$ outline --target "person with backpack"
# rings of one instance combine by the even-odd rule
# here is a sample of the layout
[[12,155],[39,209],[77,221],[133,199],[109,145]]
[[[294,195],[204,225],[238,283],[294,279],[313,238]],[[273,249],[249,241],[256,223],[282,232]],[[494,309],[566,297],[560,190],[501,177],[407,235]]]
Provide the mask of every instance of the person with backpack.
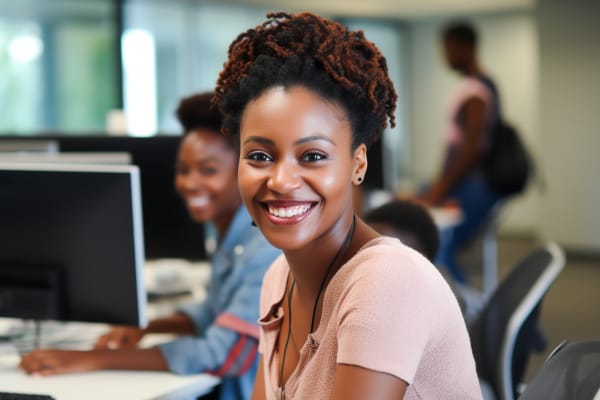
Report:
[[445,157],[438,175],[424,192],[420,194],[419,200],[430,206],[439,206],[449,201],[455,201],[462,208],[463,220],[443,242],[435,264],[447,268],[454,280],[461,284],[467,284],[467,280],[456,259],[457,252],[466,246],[486,222],[495,206],[505,195],[492,186],[486,174],[486,157],[492,147],[495,129],[501,121],[498,90],[494,82],[482,68],[477,57],[478,34],[470,23],[463,21],[454,21],[445,26],[441,35],[443,51],[448,66],[463,78],[449,106],[445,134],[446,142]]

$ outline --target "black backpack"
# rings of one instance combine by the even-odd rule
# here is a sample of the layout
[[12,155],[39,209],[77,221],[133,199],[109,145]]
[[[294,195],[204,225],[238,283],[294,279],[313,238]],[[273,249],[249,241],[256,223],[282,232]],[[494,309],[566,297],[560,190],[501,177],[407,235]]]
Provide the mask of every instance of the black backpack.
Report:
[[518,132],[511,124],[504,120],[501,112],[499,95],[494,83],[487,77],[479,76],[480,81],[490,89],[495,99],[497,117],[492,127],[490,138],[490,145],[488,150],[483,156],[481,162],[482,169],[488,183],[492,189],[499,194],[506,197],[521,193],[525,188],[533,172],[533,162]]

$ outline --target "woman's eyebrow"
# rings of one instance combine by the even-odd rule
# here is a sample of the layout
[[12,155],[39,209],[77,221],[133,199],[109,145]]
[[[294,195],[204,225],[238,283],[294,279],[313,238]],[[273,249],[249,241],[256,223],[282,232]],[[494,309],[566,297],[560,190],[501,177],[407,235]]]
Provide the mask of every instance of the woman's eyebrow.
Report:
[[263,144],[269,145],[273,145],[274,142],[272,140],[259,136],[249,136],[243,143],[244,145],[250,142],[257,142]]
[[[329,138],[324,136],[315,135],[302,138],[294,142],[294,145],[299,145],[310,142],[315,141],[325,141],[335,145],[335,142]],[[250,136],[242,144],[246,144],[250,142],[255,142],[267,145],[272,145],[275,143],[270,139],[259,136]]]
[[299,145],[305,143],[315,141],[325,141],[335,145],[335,141],[334,143],[330,138],[324,136],[316,135],[312,135],[314,136],[310,136],[302,138],[293,143],[296,145]]

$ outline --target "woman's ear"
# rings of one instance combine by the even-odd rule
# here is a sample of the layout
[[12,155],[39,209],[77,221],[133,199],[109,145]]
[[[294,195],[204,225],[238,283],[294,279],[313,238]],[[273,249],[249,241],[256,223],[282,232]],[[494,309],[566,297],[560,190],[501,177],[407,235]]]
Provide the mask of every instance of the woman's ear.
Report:
[[353,174],[352,176],[353,184],[358,186],[363,182],[366,172],[368,163],[367,158],[367,150],[366,146],[363,142],[354,150],[353,159]]

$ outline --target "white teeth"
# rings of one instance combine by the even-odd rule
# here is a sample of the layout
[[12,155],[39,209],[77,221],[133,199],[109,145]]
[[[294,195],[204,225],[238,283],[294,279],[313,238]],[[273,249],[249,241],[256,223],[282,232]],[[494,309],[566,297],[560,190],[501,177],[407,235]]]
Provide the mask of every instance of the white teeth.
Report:
[[197,197],[188,199],[188,202],[191,206],[200,207],[206,206],[209,202],[209,197],[207,196],[203,196],[201,197]]
[[289,218],[306,213],[310,207],[309,203],[304,205],[290,207],[280,208],[267,207],[270,214],[280,218]]

